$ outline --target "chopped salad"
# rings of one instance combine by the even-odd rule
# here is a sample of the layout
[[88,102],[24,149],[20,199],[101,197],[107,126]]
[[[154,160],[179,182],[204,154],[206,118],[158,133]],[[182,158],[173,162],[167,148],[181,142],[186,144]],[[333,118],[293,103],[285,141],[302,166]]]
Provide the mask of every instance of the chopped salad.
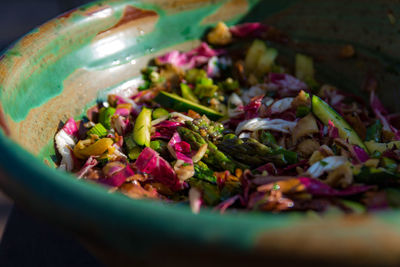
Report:
[[77,178],[100,183],[131,198],[158,199],[169,202],[187,202],[195,214],[203,207],[210,207],[221,212],[228,210],[254,210],[272,212],[338,210],[347,213],[387,209],[399,206],[400,156],[400,131],[394,127],[398,115],[389,113],[377,97],[377,82],[372,80],[365,88],[370,94],[369,104],[362,98],[316,80],[313,59],[305,54],[295,54],[294,71],[280,63],[278,50],[272,46],[274,42],[285,42],[288,37],[272,27],[258,23],[248,23],[229,27],[220,21],[206,36],[207,41],[189,52],[173,51],[156,58],[149,66],[142,70],[142,83],[129,94],[111,93],[108,98],[88,110],[87,116],[78,122],[71,117],[54,137],[60,160],[59,168],[75,174]]

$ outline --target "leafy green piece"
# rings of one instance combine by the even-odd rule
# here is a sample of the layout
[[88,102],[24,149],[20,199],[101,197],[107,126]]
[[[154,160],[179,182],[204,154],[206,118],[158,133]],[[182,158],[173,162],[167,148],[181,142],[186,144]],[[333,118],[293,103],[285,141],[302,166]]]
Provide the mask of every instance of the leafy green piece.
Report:
[[262,131],[261,135],[260,136],[260,140],[264,145],[272,147],[277,145],[277,142],[273,134],[268,131]]
[[381,135],[383,126],[380,121],[381,120],[376,120],[372,125],[367,128],[366,137],[365,141],[371,141],[371,140],[379,143],[381,139]]
[[213,84],[213,80],[209,78],[202,78],[197,81],[194,91],[194,94],[199,98],[201,99],[206,98],[210,98],[214,97],[218,89],[218,86]]
[[239,83],[238,81],[233,79],[229,77],[226,80],[219,83],[218,82],[218,87],[223,91],[226,93],[232,93],[239,89]]
[[162,108],[157,108],[153,111],[152,116],[152,117],[155,121],[155,119],[160,119],[158,118],[164,117],[169,115],[169,112],[166,110]]
[[189,83],[191,84],[195,84],[203,78],[207,78],[207,73],[203,69],[199,69],[193,68],[195,69],[190,69],[186,72],[185,76],[185,80]]
[[181,83],[180,85],[182,97],[191,101],[195,103],[199,103],[199,101],[195,94],[194,94],[192,90],[187,84]]
[[142,148],[138,146],[135,147],[130,150],[129,149],[128,155],[129,159],[134,160],[136,160],[139,156],[142,151]]
[[398,185],[399,183],[400,176],[397,174],[391,172],[383,168],[375,168],[363,166],[359,172],[355,174],[354,178],[355,182],[368,184],[385,186],[392,185]]
[[217,205],[221,200],[220,192],[218,187],[216,184],[212,184],[208,182],[202,180],[196,179],[192,177],[188,181],[190,186],[196,188],[200,191],[202,192],[202,197],[206,205],[213,206]]
[[397,169],[397,165],[396,161],[392,159],[387,157],[383,157],[382,160],[383,167],[384,167],[389,171],[395,173]]
[[224,184],[224,185],[220,192],[221,198],[221,200],[225,200],[233,196],[241,193],[242,191],[242,186],[240,182],[238,181],[226,181]]
[[110,129],[111,125],[111,118],[114,114],[116,110],[115,108],[111,107],[102,107],[99,111],[99,123],[101,123],[106,129]]
[[98,123],[90,129],[87,133],[88,137],[90,135],[96,135],[101,138],[107,136],[107,129],[100,123]]
[[300,117],[300,118],[304,117],[310,113],[311,111],[310,107],[306,106],[299,106],[298,108],[297,106],[296,113],[296,117]]

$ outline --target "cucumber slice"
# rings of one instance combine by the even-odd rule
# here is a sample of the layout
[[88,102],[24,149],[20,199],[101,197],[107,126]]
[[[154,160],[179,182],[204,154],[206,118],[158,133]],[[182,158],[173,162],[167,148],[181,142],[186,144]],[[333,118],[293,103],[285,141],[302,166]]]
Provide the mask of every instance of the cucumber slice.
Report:
[[169,112],[166,110],[162,108],[157,108],[153,111],[152,115],[152,118],[155,120],[169,115]]
[[338,128],[339,136],[354,145],[357,145],[362,148],[368,153],[370,152],[361,139],[350,125],[345,121],[343,117],[339,114],[325,102],[317,96],[313,94],[312,99],[312,111],[314,115],[326,125],[328,125],[329,121],[332,121],[334,125]]
[[191,101],[195,103],[199,103],[199,101],[195,95],[192,90],[187,84],[181,83],[180,85],[182,97]]
[[387,143],[380,143],[372,141],[368,141],[364,143],[368,148],[371,153],[376,152],[376,151],[382,153],[387,150],[395,148],[398,149],[400,148],[400,141],[394,141]]
[[213,120],[217,120],[223,117],[224,115],[212,109],[202,105],[193,102],[183,98],[175,94],[168,93],[163,91],[161,91],[154,100],[161,105],[165,107],[173,109],[177,111],[183,112],[187,112],[188,110],[192,110],[205,115],[209,118]]
[[296,54],[295,61],[295,74],[297,78],[303,81],[307,80],[308,79],[314,79],[314,67],[313,60],[311,57],[301,54]]
[[264,75],[269,72],[270,72],[271,68],[274,63],[275,60],[278,55],[278,51],[276,49],[272,48],[267,48],[266,50],[261,56],[258,60],[256,70],[257,75],[260,76]]
[[133,133],[133,138],[136,143],[140,146],[144,146],[148,147],[150,146],[151,136],[150,132],[151,126],[151,122],[152,110],[144,107],[138,116],[135,122]]
[[259,40],[254,40],[248,51],[246,55],[245,62],[245,68],[248,73],[250,73],[257,69],[257,67],[260,57],[266,53],[267,49],[266,45],[263,41]]

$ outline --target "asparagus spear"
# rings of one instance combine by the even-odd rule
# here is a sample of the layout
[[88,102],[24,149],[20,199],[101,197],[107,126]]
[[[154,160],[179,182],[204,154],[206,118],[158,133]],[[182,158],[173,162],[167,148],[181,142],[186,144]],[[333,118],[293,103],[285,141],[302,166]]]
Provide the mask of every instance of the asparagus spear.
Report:
[[211,183],[216,184],[217,180],[216,175],[215,177],[214,173],[204,162],[200,161],[199,162],[194,164],[195,174],[194,173],[194,178],[200,179]]
[[208,147],[207,151],[203,159],[204,162],[218,170],[228,170],[233,174],[236,168],[236,164],[222,152],[218,150],[218,148],[211,142],[206,140],[199,134],[187,128],[182,127],[178,127],[177,130],[180,135],[184,140],[190,144],[192,148],[196,150],[200,148],[200,146],[207,143]]
[[236,137],[231,138],[224,138],[222,142],[219,145],[219,149],[227,154],[233,158],[239,161],[254,167],[259,166],[268,162],[273,162],[278,165],[282,165],[294,163],[297,161],[297,157],[296,153],[285,150],[281,148],[274,149],[261,143],[256,140],[251,138],[243,139],[243,140]]

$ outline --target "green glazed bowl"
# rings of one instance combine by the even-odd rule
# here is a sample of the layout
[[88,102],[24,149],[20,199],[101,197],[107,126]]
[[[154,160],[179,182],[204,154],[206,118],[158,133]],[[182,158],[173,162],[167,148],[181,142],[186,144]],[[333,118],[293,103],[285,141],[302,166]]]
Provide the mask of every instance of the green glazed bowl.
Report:
[[[316,60],[318,78],[332,83],[347,90],[362,94],[360,89],[366,73],[374,73],[379,82],[380,96],[393,111],[399,111],[400,89],[400,23],[392,19],[400,15],[400,6],[396,1],[361,0],[347,1],[289,0],[273,1],[239,0],[214,1],[210,0],[142,0],[106,0],[95,2],[62,15],[27,34],[0,57],[0,125],[2,129],[0,136],[0,186],[20,206],[31,213],[76,234],[106,260],[112,255],[119,255],[121,259],[134,259],[140,266],[146,263],[185,265],[189,262],[194,266],[208,264],[212,258],[213,263],[222,265],[226,263],[246,264],[260,260],[271,262],[292,263],[301,261],[336,264],[385,265],[398,265],[400,261],[400,213],[396,211],[367,215],[313,217],[302,214],[229,213],[222,215],[204,208],[199,215],[193,215],[187,206],[169,204],[147,200],[133,200],[119,194],[110,194],[101,186],[80,181],[65,173],[56,170],[53,138],[60,124],[71,116],[78,118],[104,92],[113,88],[129,88],[135,86],[132,81],[152,57],[173,49],[187,50],[195,47],[206,30],[220,20],[233,24],[244,21],[263,21],[287,33],[292,38],[287,46],[278,46],[283,57],[293,61],[293,54],[300,51],[312,55]],[[352,44],[356,50],[356,57],[348,60],[338,59],[338,52],[344,44]],[[114,258],[108,263],[117,263]]]

